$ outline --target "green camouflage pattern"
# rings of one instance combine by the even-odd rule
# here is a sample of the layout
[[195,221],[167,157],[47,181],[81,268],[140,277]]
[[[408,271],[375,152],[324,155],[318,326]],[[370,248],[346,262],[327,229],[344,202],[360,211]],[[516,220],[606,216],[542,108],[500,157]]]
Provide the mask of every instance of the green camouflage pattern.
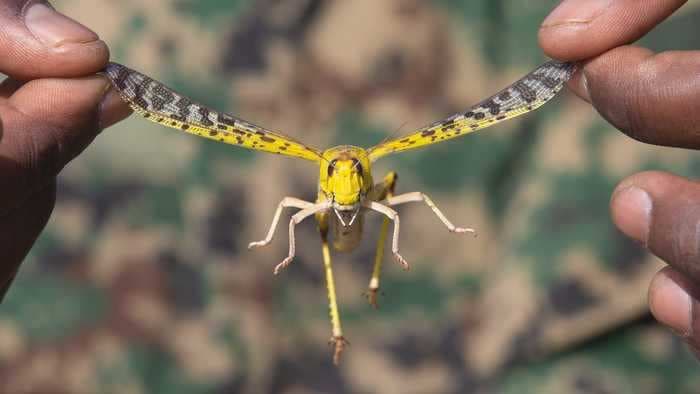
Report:
[[[424,205],[402,206],[402,252],[413,264],[407,273],[386,257],[379,311],[372,310],[362,295],[368,283],[380,218],[370,216],[361,248],[350,254],[334,255],[338,294],[345,334],[351,343],[338,368],[332,366],[325,289],[318,235],[311,221],[299,226],[297,259],[279,277],[271,269],[286,255],[286,237],[281,235],[267,248],[248,252],[246,244],[263,236],[278,202],[285,195],[314,200],[318,170],[309,162],[243,150],[179,133],[133,117],[106,131],[60,177],[58,201],[50,223],[22,266],[0,309],[0,393],[694,393],[700,386],[698,366],[681,341],[650,318],[645,296],[650,278],[662,264],[616,230],[608,217],[608,200],[616,182],[642,169],[664,169],[688,176],[700,175],[700,159],[690,151],[641,145],[611,128],[587,104],[566,93],[535,113],[462,139],[385,159],[374,166],[378,178],[391,169],[400,174],[397,192],[425,191],[456,224],[476,227],[479,238],[451,236]],[[404,133],[463,109],[518,78],[544,60],[536,40],[539,24],[556,1],[451,0],[155,1],[60,0],[54,6],[97,31],[112,49],[112,59],[144,72],[203,103],[321,148],[344,143],[369,147],[397,131]],[[656,50],[700,48],[696,22],[700,16],[700,1],[693,1],[642,42]]]

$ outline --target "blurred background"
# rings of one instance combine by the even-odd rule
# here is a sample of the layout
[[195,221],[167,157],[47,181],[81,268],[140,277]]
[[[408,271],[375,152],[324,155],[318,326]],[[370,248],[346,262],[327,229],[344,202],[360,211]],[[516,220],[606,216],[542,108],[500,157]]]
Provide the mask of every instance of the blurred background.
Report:
[[[478,239],[449,234],[426,206],[415,204],[402,206],[402,253],[413,266],[408,273],[386,258],[379,311],[373,310],[362,295],[368,284],[380,219],[370,215],[361,247],[351,254],[334,254],[339,303],[345,334],[351,343],[338,368],[332,366],[326,294],[318,235],[312,220],[298,228],[297,258],[279,277],[271,269],[286,256],[287,240],[283,225],[271,246],[248,252],[246,243],[263,238],[278,202],[286,195],[314,200],[318,168],[302,160],[252,152],[190,136],[133,117],[103,132],[92,146],[62,172],[55,212],[0,307],[0,392],[129,393],[691,393],[700,387],[700,370],[681,342],[650,319],[646,303],[647,282],[660,264],[615,230],[608,216],[609,193],[621,178],[643,169],[663,169],[689,176],[700,174],[700,161],[695,152],[642,145],[611,128],[586,104],[566,92],[538,112],[449,143],[396,155],[375,164],[376,179],[393,169],[399,172],[398,192],[425,191],[456,224],[477,228]],[[321,148],[342,144],[370,147],[394,132],[405,133],[465,108],[512,82],[545,60],[536,40],[539,24],[557,1],[495,0],[242,0],[54,1],[59,10],[97,31],[112,49],[112,59],[152,76],[198,101]],[[693,0],[641,43],[656,50],[700,48],[700,1]]]

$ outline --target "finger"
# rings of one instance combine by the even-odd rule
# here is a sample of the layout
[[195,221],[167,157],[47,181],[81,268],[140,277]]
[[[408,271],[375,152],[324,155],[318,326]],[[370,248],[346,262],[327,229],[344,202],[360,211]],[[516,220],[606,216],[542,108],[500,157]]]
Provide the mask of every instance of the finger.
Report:
[[654,53],[640,47],[626,46],[614,49],[586,63],[583,67],[581,79],[569,85],[582,97],[590,102],[605,119],[632,138],[651,144],[699,149],[700,145],[700,113],[697,109],[700,94],[700,51]]
[[687,0],[570,0],[564,0],[544,21],[539,32],[540,45],[548,56],[558,59],[574,61],[590,58],[601,54],[613,48],[633,42],[640,38],[682,6]]
[[104,67],[109,57],[107,46],[94,32],[73,20],[57,12],[44,1],[32,0],[3,0],[0,6],[0,72],[18,79],[24,80],[42,77],[68,77],[84,75],[96,72]]
[[107,93],[103,98],[98,109],[98,126],[101,131],[117,123],[131,115],[133,111],[111,84],[110,83]]
[[611,200],[611,210],[613,221],[622,232],[646,246],[656,255],[693,281],[700,284],[700,220],[700,184],[675,175],[661,172],[643,172],[625,179],[616,189]]
[[650,310],[656,319],[670,328],[687,342],[696,355],[700,355],[700,288],[686,277],[670,267],[666,267],[656,274],[652,280],[649,289],[648,299]]
[[0,261],[0,301],[1,301],[20,264],[26,256],[46,224],[55,204],[55,180],[28,199],[17,209],[4,216],[0,216],[0,247],[3,257]]
[[88,125],[98,125],[100,130],[111,125],[127,116],[130,112],[128,105],[120,97],[107,78],[102,75],[94,75],[89,77],[69,79],[47,79],[33,80],[26,83],[9,98],[8,103],[26,115],[38,121],[43,121],[62,128],[74,128],[82,122]]
[[4,126],[4,135],[0,143],[0,188],[0,214],[23,201],[28,195],[51,179],[92,141],[101,129],[128,115],[128,107],[112,96],[118,94],[109,88],[110,84],[102,75],[77,79],[41,79],[28,82],[8,100],[9,106],[0,112]]

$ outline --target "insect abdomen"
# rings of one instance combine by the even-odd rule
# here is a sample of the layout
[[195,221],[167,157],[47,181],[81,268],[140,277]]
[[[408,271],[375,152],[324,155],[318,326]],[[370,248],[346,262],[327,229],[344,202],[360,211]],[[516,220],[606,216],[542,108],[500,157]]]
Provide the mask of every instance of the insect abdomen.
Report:
[[336,217],[332,221],[333,245],[334,249],[343,252],[351,251],[358,245],[362,236],[363,216],[361,212],[351,226],[343,226]]

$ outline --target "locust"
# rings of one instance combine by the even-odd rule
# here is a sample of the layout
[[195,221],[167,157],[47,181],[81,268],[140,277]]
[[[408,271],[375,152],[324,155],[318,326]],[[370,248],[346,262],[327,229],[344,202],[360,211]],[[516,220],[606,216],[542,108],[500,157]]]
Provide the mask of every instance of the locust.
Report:
[[450,232],[476,234],[475,229],[455,226],[426,194],[418,191],[395,195],[398,174],[390,171],[381,181],[375,183],[372,173],[372,164],[377,160],[391,154],[424,147],[463,136],[537,109],[556,95],[575,72],[576,66],[572,63],[549,60],[511,85],[466,110],[397,138],[389,139],[368,149],[347,145],[337,146],[321,151],[280,133],[268,130],[228,114],[214,110],[191,100],[150,77],[117,63],[109,63],[104,71],[114,88],[136,113],[153,122],[205,138],[250,149],[309,160],[317,164],[319,169],[318,195],[314,202],[292,197],[284,197],[276,208],[271,225],[264,239],[248,244],[251,249],[267,245],[272,241],[285,208],[299,209],[291,217],[288,224],[289,247],[288,254],[273,270],[277,275],[293,261],[296,251],[295,227],[309,217],[315,217],[321,240],[322,258],[324,266],[332,331],[330,342],[333,346],[333,361],[337,366],[341,354],[348,344],[343,334],[336,295],[329,240],[336,251],[352,251],[359,243],[362,236],[364,214],[371,211],[384,216],[377,244],[373,268],[366,295],[371,305],[376,308],[385,244],[391,221],[393,225],[391,240],[391,252],[395,261],[407,270],[410,265],[399,252],[400,217],[393,207],[412,202],[424,202]]

